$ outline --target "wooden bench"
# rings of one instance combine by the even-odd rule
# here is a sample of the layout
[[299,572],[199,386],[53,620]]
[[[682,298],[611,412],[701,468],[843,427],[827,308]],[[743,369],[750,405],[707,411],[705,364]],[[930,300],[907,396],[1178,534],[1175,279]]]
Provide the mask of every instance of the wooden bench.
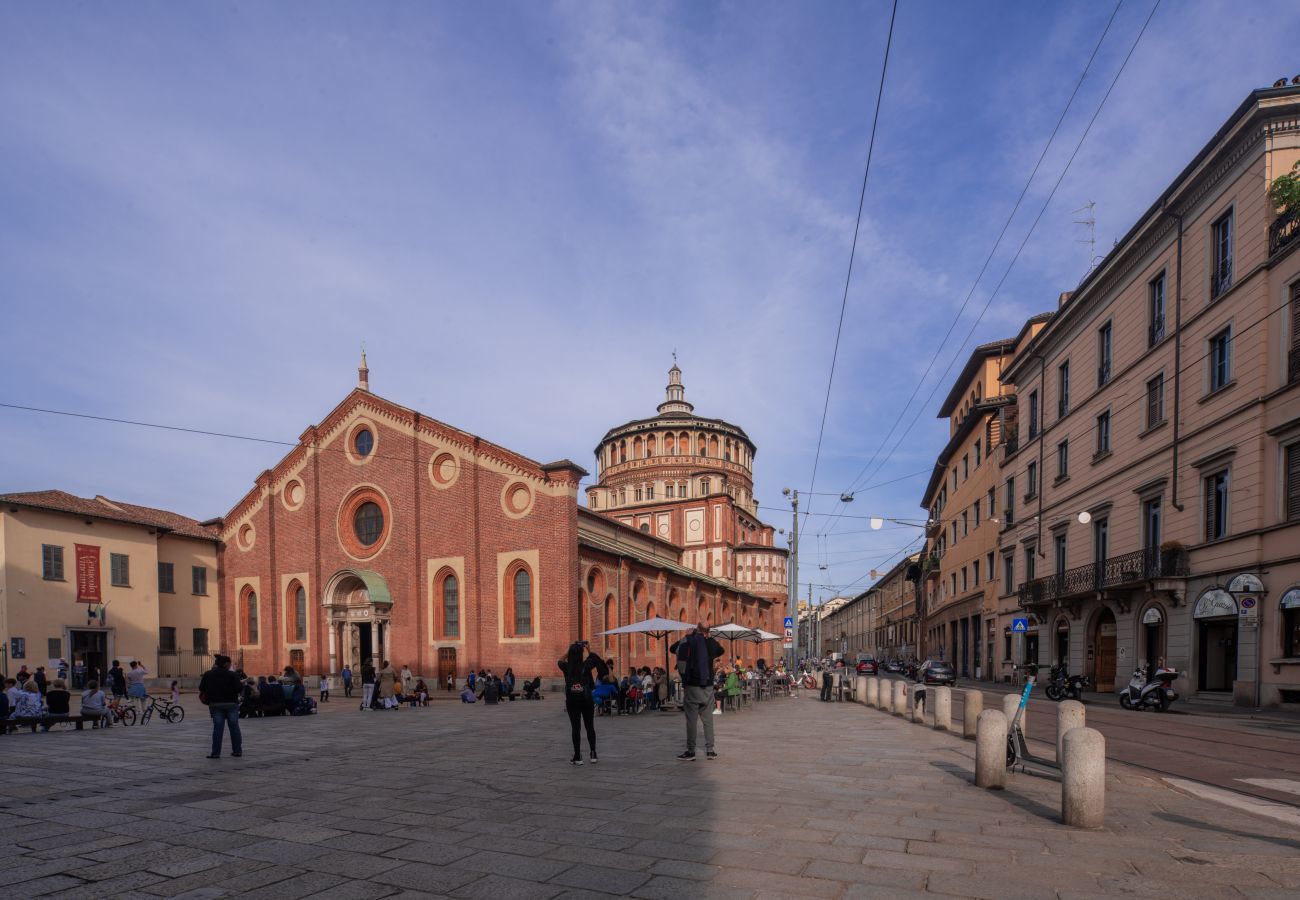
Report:
[[27,717],[11,718],[0,720],[0,735],[25,727],[30,727],[34,733],[38,726],[45,726],[63,723],[74,723],[76,730],[83,730],[84,723],[94,723],[102,719],[106,720],[105,716],[83,715],[73,715],[69,714],[37,717]]

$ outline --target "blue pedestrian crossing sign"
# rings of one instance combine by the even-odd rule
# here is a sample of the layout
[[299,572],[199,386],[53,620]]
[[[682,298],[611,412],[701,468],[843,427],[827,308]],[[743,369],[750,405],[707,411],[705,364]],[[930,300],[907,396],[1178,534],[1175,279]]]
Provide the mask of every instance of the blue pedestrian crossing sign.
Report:
[[794,621],[793,617],[788,616],[784,618],[784,623],[783,628],[788,629],[792,629],[794,626]]
[[1014,618],[1012,622],[1011,629],[1012,633],[1026,633],[1028,629],[1028,618]]

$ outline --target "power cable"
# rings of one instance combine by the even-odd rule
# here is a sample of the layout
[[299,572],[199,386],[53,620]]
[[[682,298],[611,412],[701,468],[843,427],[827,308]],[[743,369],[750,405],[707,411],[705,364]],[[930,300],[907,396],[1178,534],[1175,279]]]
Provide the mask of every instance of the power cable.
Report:
[[[893,435],[929,375],[970,302],[974,293],[1002,243],[1065,119],[1124,1],[1119,0],[1095,45],[1092,52],[1036,162],[963,302],[947,328],[944,336],[891,427],[863,468],[851,482],[845,493],[853,491],[858,481],[870,468]],[[833,526],[833,522],[827,524],[827,529]]]
[[[831,392],[847,305],[847,301],[865,201],[865,196],[874,148],[896,16],[898,0],[893,0],[885,50],[872,124],[857,213],[841,306],[839,315],[819,432],[809,488],[810,493],[814,490],[828,411]],[[812,500],[807,511],[811,512]]]
[[919,419],[921,412],[930,402],[975,332],[992,302],[996,297],[1033,234],[1078,154],[1113,90],[1145,33],[1162,0],[1157,0],[1083,132],[1073,151],[1000,279],[984,304],[962,343],[905,431],[877,467],[877,472],[899,448]]

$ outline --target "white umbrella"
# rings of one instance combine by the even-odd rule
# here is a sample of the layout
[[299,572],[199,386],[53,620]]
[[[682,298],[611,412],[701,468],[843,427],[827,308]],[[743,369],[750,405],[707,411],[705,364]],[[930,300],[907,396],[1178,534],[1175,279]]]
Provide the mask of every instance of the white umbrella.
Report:
[[780,636],[774,634],[761,629],[756,629],[756,637],[752,639],[758,642],[763,642],[780,639]]
[[665,637],[672,632],[686,631],[693,630],[696,626],[691,624],[659,617],[655,617],[650,619],[602,632],[601,635],[614,635],[643,633],[656,638],[664,638],[665,670],[672,671],[668,663],[668,648]]
[[710,635],[714,637],[733,641],[738,639],[743,640],[753,640],[757,633],[755,629],[745,627],[736,623],[728,623],[710,627]]

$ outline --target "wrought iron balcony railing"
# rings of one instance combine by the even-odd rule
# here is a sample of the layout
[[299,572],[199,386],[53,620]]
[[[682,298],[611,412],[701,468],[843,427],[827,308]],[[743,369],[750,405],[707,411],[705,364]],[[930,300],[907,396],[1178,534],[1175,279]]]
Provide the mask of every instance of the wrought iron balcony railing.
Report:
[[1269,256],[1276,254],[1296,240],[1300,233],[1300,208],[1288,210],[1276,218],[1269,228]]
[[1041,605],[1102,590],[1135,585],[1158,578],[1187,577],[1190,573],[1187,551],[1183,549],[1152,549],[1137,551],[1087,565],[1066,570],[1062,573],[1026,582],[1019,589],[1019,603],[1022,608]]

